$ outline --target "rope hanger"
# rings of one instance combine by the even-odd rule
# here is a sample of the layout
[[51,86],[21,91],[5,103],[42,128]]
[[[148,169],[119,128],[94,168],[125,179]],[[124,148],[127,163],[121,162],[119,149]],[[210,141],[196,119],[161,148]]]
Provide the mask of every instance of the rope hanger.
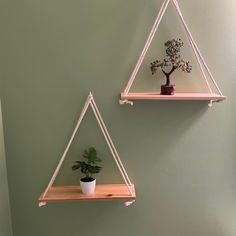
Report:
[[[42,197],[44,198],[49,190],[52,186],[66,157],[66,156],[73,141],[77,132],[86,113],[89,106],[91,107],[97,121],[101,129],[102,133],[109,148],[111,152],[113,158],[120,172],[129,192],[130,196],[133,196],[133,193],[131,187],[130,187],[132,184],[124,167],[116,149],[110,136],[103,120],[91,92],[90,93],[87,98],[83,108],[76,125],[71,137],[64,151],[49,183],[45,191],[44,192]],[[127,201],[125,204],[127,207],[135,201]],[[47,203],[43,202],[39,202],[39,206],[43,206]]]
[[[128,94],[140,68],[145,56],[146,55],[152,41],[157,30],[170,2],[171,1],[174,5],[177,12],[177,14],[184,28],[184,30],[192,48],[198,64],[202,73],[203,77],[204,78],[208,89],[211,94],[213,93],[212,89],[207,78],[207,76],[204,70],[205,69],[210,79],[218,92],[222,97],[223,95],[214,79],[214,78],[203,57],[199,50],[185,21],[182,14],[177,0],[165,0],[164,1],[158,13],[155,21],[147,40],[138,60],[132,73],[123,94],[127,95]],[[132,101],[125,100],[123,101],[120,100],[120,104],[129,103],[132,105]],[[212,101],[211,100],[209,106],[213,105],[212,104]]]

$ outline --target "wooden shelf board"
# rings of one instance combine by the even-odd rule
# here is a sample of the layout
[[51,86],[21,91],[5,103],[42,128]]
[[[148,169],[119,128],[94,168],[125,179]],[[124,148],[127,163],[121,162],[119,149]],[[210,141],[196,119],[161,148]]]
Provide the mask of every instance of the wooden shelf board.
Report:
[[209,100],[216,101],[222,101],[226,99],[226,97],[218,94],[212,93],[176,93],[173,95],[161,95],[158,93],[152,93],[148,92],[146,93],[129,93],[127,94],[121,93],[121,100],[200,100],[211,101]]
[[126,185],[124,184],[107,184],[105,185],[97,185],[95,191],[95,193],[91,195],[84,195],[81,191],[81,190],[80,186],[55,186],[51,187],[43,199],[43,194],[38,198],[39,202],[55,202],[66,201],[97,200],[116,200],[131,201],[136,199],[134,184],[130,186],[132,191],[132,197]]

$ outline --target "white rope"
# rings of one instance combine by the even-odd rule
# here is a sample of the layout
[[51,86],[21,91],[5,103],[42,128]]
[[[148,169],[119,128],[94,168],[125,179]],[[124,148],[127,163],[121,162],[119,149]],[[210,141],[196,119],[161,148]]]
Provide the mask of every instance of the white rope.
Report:
[[144,58],[151,43],[159,25],[163,16],[170,1],[171,0],[165,0],[162,5],[160,10],[157,15],[155,22],[149,35],[142,52],[135,67],[133,72],[132,73],[127,85],[124,91],[124,94],[127,94],[129,91],[132,85],[139,70]]
[[197,48],[195,47],[195,43],[191,34],[190,30],[189,30],[181,12],[181,11],[178,5],[178,2],[174,0],[172,0],[173,3],[176,9],[178,15],[180,19],[181,24],[182,23],[185,30],[186,35],[190,43],[190,45],[192,48],[198,64],[202,73],[203,77],[205,80],[207,86],[210,93],[212,93],[212,90],[209,83],[203,67],[201,59],[199,56],[199,54]]
[[158,14],[155,22],[150,33],[146,43],[142,52],[140,56],[133,72],[129,80],[126,88],[124,92],[124,94],[127,94],[129,91],[137,74],[145,56],[150,45],[158,27],[165,11],[168,5],[169,1],[170,0],[165,0],[162,5],[160,10]]
[[[200,68],[205,81],[210,93],[213,93],[212,89],[210,85],[204,69],[205,68],[212,82],[217,90],[222,97],[223,95],[216,82],[201,53],[196,43],[193,38],[191,33],[184,19],[182,14],[177,0],[172,0],[173,3],[176,9],[185,30],[185,32],[192,48],[198,64]],[[143,50],[133,71],[130,78],[124,91],[124,95],[128,94],[133,83],[136,77],[139,70],[150,45],[157,30],[164,14],[167,8],[170,1],[171,0],[164,0],[164,1],[158,13],[155,21],[151,31],[143,49]],[[127,100],[120,102],[120,104],[129,103],[129,102],[130,101]]]
[[195,55],[196,59],[201,71],[206,84],[208,89],[211,94],[213,94],[213,92],[208,80],[207,76],[204,70],[203,66],[201,62],[201,60],[197,51],[196,50],[195,46],[191,40],[192,39],[189,39],[191,47],[192,47]]
[[[89,106],[90,105],[92,109],[100,127],[114,159],[121,174],[125,182],[131,196],[133,195],[131,187],[130,187],[132,184],[124,167],[121,161],[107,130],[105,125],[94,100],[92,94],[90,93],[86,100],[85,104],[77,122],[77,123],[70,139],[62,156],[57,166],[49,183],[46,189],[43,194],[42,199],[43,199],[54,182],[63,163],[66,157],[68,151],[72,143],[80,125]],[[40,206],[44,205],[44,202],[40,204]]]
[[62,164],[63,164],[64,161],[68,151],[72,143],[78,129],[87,110],[91,100],[91,95],[90,93],[86,100],[85,104],[78,120],[75,128],[70,139],[62,156],[57,166],[49,183],[43,195],[43,199],[44,198],[50,187],[51,187],[57,176]]
[[[215,81],[213,76],[202,55],[199,49],[198,48],[198,47],[191,34],[190,35],[190,36],[193,42],[194,46],[195,46],[200,57],[202,62],[210,77],[210,78],[217,89],[220,95],[223,96],[223,95],[220,90],[216,82]],[[180,10],[180,8],[178,4],[177,0],[173,0],[176,1],[177,5],[177,6]],[[182,16],[181,10],[180,13]],[[186,22],[185,25],[187,28]]]
[[102,126],[101,120],[100,119],[93,105],[91,106],[93,110],[93,111],[98,122],[100,127],[101,127],[102,132],[105,139],[108,145],[114,159],[118,167],[120,172],[121,172],[122,176],[125,181],[125,183],[127,183],[128,185],[128,183],[124,174],[123,173],[123,172],[115,156],[115,154],[113,150],[107,135],[106,132]]
[[210,93],[213,93],[209,83],[203,67],[201,61],[201,59],[200,59],[195,47],[191,39],[192,38],[188,38],[191,46],[194,52],[194,54],[196,58],[198,64],[202,73],[203,77],[205,80],[205,82],[207,86]]
[[[211,80],[221,96],[223,96],[223,95],[216,82],[212,74],[203,57],[189,29],[183,17],[183,14],[182,14],[177,0],[172,0],[177,10],[177,12],[182,22],[186,32],[188,35],[189,40],[191,40],[191,45],[192,43],[195,49],[194,52],[198,53],[194,55],[196,55],[196,57],[200,58],[201,62],[201,63],[205,68]],[[206,77],[207,84],[209,85],[208,80]],[[205,73],[202,74],[205,75]],[[210,91],[212,91],[211,88]]]
[[103,134],[109,148],[120,172],[130,193],[131,197],[133,195],[130,186],[131,186],[131,182],[125,169],[122,163],[116,150],[109,134],[101,116],[99,112],[95,102],[93,98],[91,100],[91,106],[95,116],[98,122]]
[[118,161],[120,166],[123,171],[123,172],[126,177],[127,181],[130,185],[132,184],[125,169],[123,164],[116,149],[110,136],[103,120],[101,116],[97,106],[94,100],[93,98],[90,103],[94,106],[96,114],[97,114],[99,119],[101,122],[101,128],[103,128],[108,139],[110,144],[111,144],[112,149],[114,150],[115,156],[117,158],[117,162]]

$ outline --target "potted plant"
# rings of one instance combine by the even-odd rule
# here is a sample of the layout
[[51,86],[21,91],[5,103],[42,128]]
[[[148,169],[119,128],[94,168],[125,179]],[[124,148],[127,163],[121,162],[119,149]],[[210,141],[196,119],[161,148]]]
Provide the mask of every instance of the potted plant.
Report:
[[152,74],[156,73],[158,68],[160,68],[165,76],[166,76],[166,82],[165,84],[161,86],[161,95],[173,95],[175,90],[175,86],[171,84],[170,83],[170,76],[175,70],[180,69],[184,72],[189,73],[191,72],[192,68],[192,67],[189,62],[185,62],[185,61],[181,59],[180,52],[180,50],[183,45],[183,43],[181,39],[171,39],[173,40],[169,40],[164,44],[166,47],[166,56],[167,57],[162,60],[157,60],[151,63],[150,67]]
[[93,194],[95,190],[96,183],[96,179],[94,177],[93,179],[93,174],[99,173],[102,169],[102,167],[98,166],[97,163],[102,161],[101,160],[97,155],[97,152],[95,148],[94,147],[90,147],[87,151],[85,148],[83,155],[82,155],[85,160],[86,161],[76,161],[72,168],[73,171],[78,169],[82,170],[81,171],[85,176],[80,179],[80,183],[81,189],[84,194]]

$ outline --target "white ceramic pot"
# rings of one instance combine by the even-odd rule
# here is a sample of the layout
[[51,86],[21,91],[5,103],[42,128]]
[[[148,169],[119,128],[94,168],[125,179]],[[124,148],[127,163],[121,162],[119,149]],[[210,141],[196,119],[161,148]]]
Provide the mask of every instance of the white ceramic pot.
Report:
[[96,179],[92,180],[94,181],[86,182],[82,182],[84,181],[80,180],[80,186],[83,193],[87,195],[92,194],[95,192],[96,183]]

